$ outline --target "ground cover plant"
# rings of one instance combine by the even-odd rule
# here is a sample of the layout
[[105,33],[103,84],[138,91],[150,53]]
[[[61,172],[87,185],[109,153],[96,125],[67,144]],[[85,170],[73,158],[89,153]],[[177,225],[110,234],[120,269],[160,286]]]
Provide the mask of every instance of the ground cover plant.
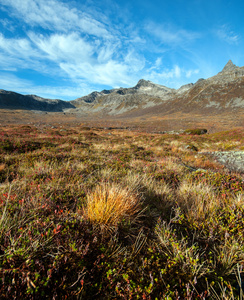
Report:
[[243,299],[244,233],[244,175],[229,170],[204,153],[229,149],[241,151],[244,146],[244,136],[241,130],[202,135],[188,134],[151,134],[120,129],[108,130],[78,126],[2,126],[0,134],[0,294],[2,299]]

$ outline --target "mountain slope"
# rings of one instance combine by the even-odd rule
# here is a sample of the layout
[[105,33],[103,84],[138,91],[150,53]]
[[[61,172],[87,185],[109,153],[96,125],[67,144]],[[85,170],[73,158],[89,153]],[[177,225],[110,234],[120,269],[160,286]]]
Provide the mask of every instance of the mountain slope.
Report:
[[0,108],[11,109],[12,109],[35,110],[53,112],[60,112],[64,110],[65,109],[72,108],[76,108],[70,103],[65,101],[59,100],[52,100],[39,97],[35,95],[23,95],[13,92],[2,90],[0,90]]
[[130,117],[134,115],[139,116],[150,112],[150,114],[166,114],[176,112],[191,112],[189,111],[214,113],[222,111],[244,109],[244,67],[237,67],[230,59],[221,72],[214,76],[207,79],[199,79],[195,84],[191,83],[183,86],[176,90],[141,79],[134,88],[124,88],[109,90],[105,90],[101,92],[95,92],[83,97],[70,102],[77,108],[77,112],[98,113],[113,115],[127,115]]
[[223,69],[223,70],[216,75],[205,80],[198,81],[195,85],[180,97],[179,96],[176,100],[177,103],[184,103],[185,108],[190,109],[198,109],[203,110],[209,108],[215,110],[238,109],[244,108],[244,67],[238,67],[233,64],[230,60]]
[[192,112],[214,114],[222,112],[231,112],[229,113],[244,111],[244,67],[235,66],[230,59],[221,72],[214,76],[207,79],[199,79],[195,84],[191,83],[183,86],[178,89],[174,89],[142,79],[133,87],[129,88],[120,88],[108,90],[104,90],[100,92],[96,91],[88,95],[69,102],[58,100],[53,100],[41,98],[37,96],[31,95],[24,96],[16,93],[0,90],[0,108],[36,110],[57,112],[61,111],[74,112],[78,115],[82,115],[94,117],[99,116],[124,116],[130,117],[144,115],[163,115],[177,112],[190,113]]
[[166,87],[162,85],[156,84],[148,80],[140,79],[137,85],[131,88],[123,88],[108,90],[104,90],[100,92],[94,92],[86,96],[77,99],[71,102],[74,106],[78,108],[77,112],[82,111],[97,113],[99,112],[104,114],[115,115],[125,113],[134,110],[143,109],[161,104],[161,103],[166,101],[170,101],[179,95],[187,91],[193,84],[186,85],[177,90]]

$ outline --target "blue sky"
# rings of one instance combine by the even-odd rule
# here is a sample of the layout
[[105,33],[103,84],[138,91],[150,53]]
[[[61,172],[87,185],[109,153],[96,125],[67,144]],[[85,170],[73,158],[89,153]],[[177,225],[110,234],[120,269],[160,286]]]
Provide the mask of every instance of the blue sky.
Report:
[[238,66],[244,66],[244,1],[210,0],[173,0],[169,1],[155,0],[89,0],[85,1],[67,0],[0,0],[0,89],[9,90],[25,94],[36,94],[43,97],[71,100],[87,94],[95,90],[99,91],[119,87],[133,87],[141,78],[173,88],[178,88],[184,84],[196,81],[200,78],[207,78],[214,75],[222,69],[230,58]]

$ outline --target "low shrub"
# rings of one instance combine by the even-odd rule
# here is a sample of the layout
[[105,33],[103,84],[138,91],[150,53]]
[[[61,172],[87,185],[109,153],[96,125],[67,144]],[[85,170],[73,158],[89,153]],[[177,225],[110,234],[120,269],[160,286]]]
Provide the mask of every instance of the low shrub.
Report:
[[184,131],[185,134],[194,135],[200,135],[205,134],[207,133],[207,129],[188,129]]

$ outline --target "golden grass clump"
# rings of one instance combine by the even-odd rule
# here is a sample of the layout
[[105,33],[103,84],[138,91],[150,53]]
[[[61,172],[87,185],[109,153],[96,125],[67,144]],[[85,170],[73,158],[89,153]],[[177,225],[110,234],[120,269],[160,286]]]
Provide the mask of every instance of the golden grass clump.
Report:
[[5,164],[0,164],[0,173],[2,170],[3,172],[6,166]]
[[121,186],[116,184],[103,183],[98,185],[95,189],[87,194],[87,205],[85,211],[85,216],[92,222],[102,225],[110,226],[114,226],[118,225],[122,221],[131,221],[135,220],[138,215],[140,211],[140,200],[137,194],[132,190]]

